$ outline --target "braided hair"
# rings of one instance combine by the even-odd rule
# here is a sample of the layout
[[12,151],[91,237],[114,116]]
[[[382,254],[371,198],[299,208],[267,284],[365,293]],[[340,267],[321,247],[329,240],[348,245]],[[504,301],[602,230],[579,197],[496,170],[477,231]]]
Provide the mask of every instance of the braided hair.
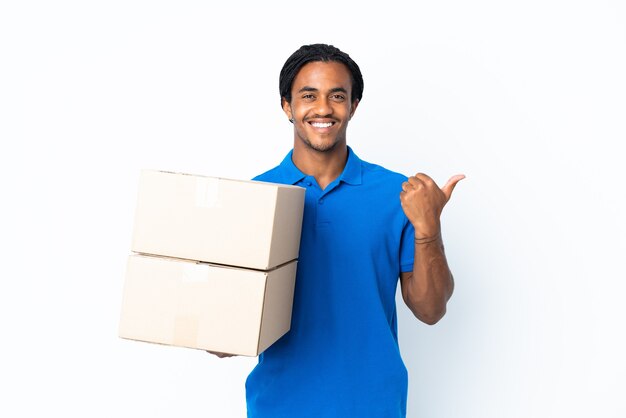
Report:
[[291,103],[291,90],[294,79],[301,68],[309,62],[338,62],[344,64],[351,73],[352,85],[351,101],[361,100],[364,86],[362,75],[358,65],[348,55],[332,45],[324,44],[312,44],[302,46],[289,57],[285,63],[280,73],[279,82],[279,88],[282,107],[282,98]]

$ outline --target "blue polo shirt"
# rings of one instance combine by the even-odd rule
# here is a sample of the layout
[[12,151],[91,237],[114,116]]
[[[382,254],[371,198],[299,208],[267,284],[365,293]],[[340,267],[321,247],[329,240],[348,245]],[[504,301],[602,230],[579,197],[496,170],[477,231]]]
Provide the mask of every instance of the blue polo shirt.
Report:
[[290,331],[260,355],[259,362],[246,381],[248,418],[402,418],[406,417],[407,373],[398,348],[395,296],[400,272],[412,271],[414,254],[414,230],[401,209],[399,194],[406,177],[360,159],[348,147],[348,159],[342,174],[322,191],[313,177],[305,175],[293,164],[291,151],[279,166],[259,176],[254,180],[297,185],[306,188],[304,213],[291,325]]

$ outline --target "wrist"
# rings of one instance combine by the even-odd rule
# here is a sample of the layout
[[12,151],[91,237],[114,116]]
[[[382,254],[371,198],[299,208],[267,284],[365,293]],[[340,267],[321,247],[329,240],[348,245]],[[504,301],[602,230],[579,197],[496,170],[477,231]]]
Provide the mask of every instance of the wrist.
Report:
[[428,222],[423,221],[412,223],[414,231],[414,236],[417,241],[427,241],[432,238],[436,239],[436,238],[441,236],[441,225],[438,219],[433,219]]
[[418,244],[424,244],[431,243],[437,241],[441,238],[441,231],[438,231],[437,233],[429,235],[420,235],[416,234],[415,237],[415,243]]

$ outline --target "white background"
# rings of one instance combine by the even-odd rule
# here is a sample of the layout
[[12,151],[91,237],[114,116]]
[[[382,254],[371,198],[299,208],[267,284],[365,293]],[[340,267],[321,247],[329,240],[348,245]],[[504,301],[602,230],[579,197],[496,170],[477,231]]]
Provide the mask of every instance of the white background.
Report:
[[303,43],[329,42],[348,52],[362,68],[365,81],[364,97],[349,130],[348,141],[361,158],[407,174],[423,170],[441,184],[453,174],[465,173],[443,215],[447,254],[457,282],[447,316],[433,328],[417,322],[398,298],[401,349],[410,373],[409,418],[626,417],[624,269],[626,196],[622,166],[626,136],[626,7],[624,1],[454,1],[398,3],[324,2],[178,2],[130,1],[5,1],[0,4],[0,236],[1,416],[136,417],[245,417],[244,379],[257,360],[248,358],[218,359],[204,352],[119,340],[117,326],[139,169],[152,168],[245,179],[276,165],[292,145],[291,127],[279,107],[278,74],[286,58]]

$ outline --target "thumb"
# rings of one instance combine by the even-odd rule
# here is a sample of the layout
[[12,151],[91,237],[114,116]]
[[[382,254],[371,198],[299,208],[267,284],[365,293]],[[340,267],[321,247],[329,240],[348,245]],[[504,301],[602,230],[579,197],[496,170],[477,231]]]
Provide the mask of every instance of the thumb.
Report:
[[451,177],[448,181],[441,189],[443,192],[446,198],[446,202],[448,202],[455,187],[457,183],[461,180],[465,178],[465,175],[461,174],[459,174]]

